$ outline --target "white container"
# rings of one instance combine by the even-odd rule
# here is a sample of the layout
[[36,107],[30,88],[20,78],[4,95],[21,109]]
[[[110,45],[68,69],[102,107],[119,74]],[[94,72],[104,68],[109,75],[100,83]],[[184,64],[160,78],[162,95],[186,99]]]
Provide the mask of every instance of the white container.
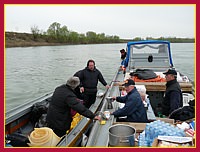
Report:
[[194,96],[192,94],[188,93],[183,93],[183,106],[189,106],[189,101],[194,99]]
[[110,118],[110,112],[108,111],[104,111],[104,115],[107,120]]

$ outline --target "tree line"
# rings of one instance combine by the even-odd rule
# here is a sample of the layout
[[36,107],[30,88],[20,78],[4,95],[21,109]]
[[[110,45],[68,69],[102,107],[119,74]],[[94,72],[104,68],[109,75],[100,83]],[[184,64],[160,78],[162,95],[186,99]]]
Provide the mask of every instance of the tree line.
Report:
[[[172,43],[194,43],[195,41],[195,39],[193,38],[183,38],[169,37],[164,37],[156,38],[150,37],[146,37],[146,40],[164,40],[168,41]],[[143,40],[145,39],[139,38],[141,37],[137,37],[132,40],[136,41]]]
[[[136,37],[132,39],[120,39],[120,37],[115,35],[113,36],[105,35],[107,34],[103,33],[98,34],[92,31],[88,31],[86,34],[82,33],[78,33],[74,31],[68,29],[67,25],[61,26],[61,24],[57,22],[53,22],[49,27],[47,31],[43,31],[38,28],[38,26],[34,25],[35,26],[31,27],[31,32],[33,36],[33,40],[36,41],[42,38],[44,40],[49,43],[56,43],[75,44],[91,44],[110,43],[122,43],[130,41],[133,41],[144,40],[144,39],[145,38]],[[152,40],[156,39],[159,40],[166,40],[171,42],[172,43],[194,43],[196,39],[192,38],[183,38],[169,37],[165,38],[165,37],[156,38],[150,37],[146,37],[145,39],[148,40]]]
[[52,43],[56,43],[75,44],[85,44],[102,43],[119,43],[120,41],[120,40],[119,36],[113,36],[105,35],[105,33],[102,33],[98,34],[92,31],[89,31],[85,34],[81,33],[81,34],[74,31],[69,30],[67,26],[66,25],[62,26],[61,25],[60,23],[54,22],[49,26],[48,30],[44,32],[40,30],[39,30],[38,26],[34,25],[35,26],[31,27],[31,32],[33,36],[33,38],[36,42],[39,38],[42,38],[46,40],[46,42]]

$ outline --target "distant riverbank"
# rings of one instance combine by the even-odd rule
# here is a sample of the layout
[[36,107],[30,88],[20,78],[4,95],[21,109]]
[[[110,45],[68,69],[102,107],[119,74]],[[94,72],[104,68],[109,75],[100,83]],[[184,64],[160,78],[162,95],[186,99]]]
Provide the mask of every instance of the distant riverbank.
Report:
[[52,46],[61,45],[65,45],[61,43],[52,43],[44,42],[40,41],[42,42],[29,41],[17,40],[18,41],[14,40],[6,40],[6,44],[5,46],[6,48],[17,47],[24,47],[39,46]]
[[33,40],[33,36],[32,34],[24,33],[8,32],[6,32],[5,37],[5,46],[6,48],[15,47],[21,47],[38,46],[50,46],[63,45],[65,44],[57,43],[51,43],[47,42],[42,38],[38,38],[37,41]]
[[[29,33],[24,33],[10,32],[6,32],[5,35],[5,46],[6,48],[17,47],[21,47],[38,46],[58,46],[63,45],[86,44],[86,43],[75,43],[68,42],[59,43],[61,42],[56,42],[56,40],[49,40],[52,38],[50,38],[46,35],[38,35],[37,38],[34,38],[34,35]],[[125,43],[129,40],[123,41],[125,40],[120,40],[117,42],[113,41],[109,42],[109,41],[105,43]],[[87,43],[88,44],[100,44],[102,43],[97,43],[93,42],[95,43]]]
[[[52,46],[67,45],[71,45],[68,43],[64,43],[48,42],[45,36],[43,35],[42,35],[35,40],[33,36],[33,34],[25,33],[10,32],[6,32],[5,35],[5,46],[6,48],[15,47],[23,47],[40,46]],[[162,37],[162,40],[167,40],[171,42],[172,43],[193,43],[195,42],[194,39],[185,39],[177,38],[163,39]],[[117,42],[113,42],[116,43],[125,43],[129,41],[133,41],[137,39],[121,39]],[[110,43],[114,43],[112,42],[107,42]]]

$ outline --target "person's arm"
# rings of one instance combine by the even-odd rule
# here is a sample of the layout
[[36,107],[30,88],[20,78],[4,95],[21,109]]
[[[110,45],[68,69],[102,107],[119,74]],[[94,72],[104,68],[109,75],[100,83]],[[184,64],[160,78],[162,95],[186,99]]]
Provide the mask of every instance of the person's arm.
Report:
[[84,69],[80,71],[79,74],[80,83],[79,86],[82,87],[83,87],[84,74]]
[[179,108],[179,104],[181,99],[180,94],[180,93],[176,91],[172,91],[170,94],[170,109],[169,113],[170,113]]
[[84,70],[81,70],[79,74],[80,84],[79,85],[81,94],[82,93],[84,92],[83,82],[84,76],[83,72],[84,74]]
[[98,79],[103,85],[107,87],[107,83],[104,78],[100,71],[99,70]]
[[[130,115],[136,111],[137,110],[137,106],[136,105],[138,101],[136,99],[134,102],[131,100],[135,100],[133,99],[130,97],[129,97],[126,102],[124,107],[121,109],[119,109],[112,113],[115,117],[126,116]],[[123,98],[122,96],[121,98]]]
[[126,98],[128,97],[124,96],[121,96],[123,97],[118,96],[120,97],[116,97],[115,99],[117,102],[124,103],[126,102]]
[[80,114],[88,118],[93,119],[95,118],[95,114],[92,112],[81,103],[79,102],[75,96],[72,96],[68,97],[68,98],[66,102],[68,105],[70,107],[74,110],[78,112]]

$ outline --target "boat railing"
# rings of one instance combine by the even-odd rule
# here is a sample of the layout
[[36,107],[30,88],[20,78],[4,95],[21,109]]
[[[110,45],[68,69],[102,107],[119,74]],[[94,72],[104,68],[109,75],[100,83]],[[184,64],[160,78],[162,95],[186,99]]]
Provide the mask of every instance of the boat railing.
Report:
[[51,92],[52,93],[47,93],[47,94],[34,100],[29,101],[25,103],[22,105],[20,105],[6,112],[5,115],[6,120],[5,121],[5,125],[6,125],[26,114],[30,112],[31,111],[31,107],[32,107],[34,103],[40,102],[51,97],[53,93]]
[[[108,134],[109,136],[108,128],[112,125],[115,120],[115,119],[111,114],[111,116],[108,120],[107,119],[105,124],[101,124],[101,122],[97,121],[94,124],[90,133],[86,147],[94,147],[99,146],[103,147],[108,146]],[[103,105],[100,111],[100,113],[102,113],[106,110],[108,110],[112,111],[116,110],[117,106],[115,103],[111,103],[113,104],[113,109],[108,109],[108,103],[106,99],[107,97],[112,96],[119,96],[120,92],[119,91],[119,86],[115,85],[116,82],[124,80],[123,79],[123,73],[120,73],[120,75],[118,70],[115,75],[115,76],[111,82],[110,87],[105,95],[104,102],[103,100]]]

